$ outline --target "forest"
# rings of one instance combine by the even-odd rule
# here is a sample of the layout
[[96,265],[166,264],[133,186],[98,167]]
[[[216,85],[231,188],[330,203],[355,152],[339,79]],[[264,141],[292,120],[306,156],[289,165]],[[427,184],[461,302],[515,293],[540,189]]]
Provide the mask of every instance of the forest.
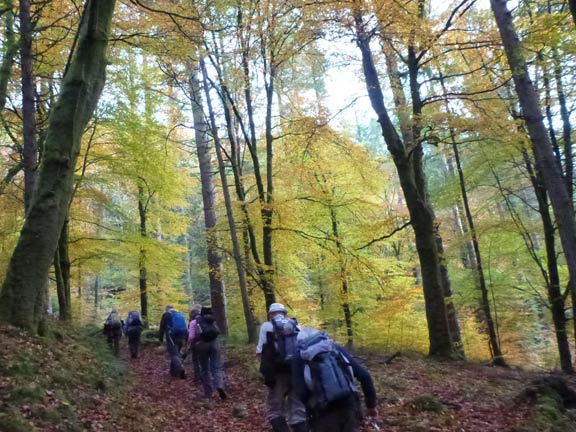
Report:
[[[113,307],[123,315],[139,310],[148,332],[156,331],[167,303],[187,314],[193,304],[211,306],[225,342],[247,363],[271,303],[282,303],[301,325],[322,329],[346,348],[361,352],[377,363],[392,353],[463,365],[491,365],[498,374],[559,372],[572,379],[576,341],[576,231],[572,115],[576,104],[576,0],[343,0],[1,0],[0,5],[1,62],[0,75],[0,338],[15,350],[46,337],[77,338],[88,328],[100,328]],[[10,369],[0,366],[0,390],[11,388]],[[424,430],[507,430],[503,426],[454,429],[446,425]],[[401,419],[386,430],[420,430],[400,427]]]

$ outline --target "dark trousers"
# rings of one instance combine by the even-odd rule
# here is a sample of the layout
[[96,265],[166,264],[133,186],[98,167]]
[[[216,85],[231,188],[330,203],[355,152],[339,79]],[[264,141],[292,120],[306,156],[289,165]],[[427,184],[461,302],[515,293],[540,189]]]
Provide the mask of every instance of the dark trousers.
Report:
[[107,341],[111,348],[115,356],[119,357],[119,347],[120,341],[122,334],[122,330],[120,329],[111,329],[107,331]]
[[224,383],[224,377],[223,368],[219,344],[217,340],[209,342],[197,342],[194,348],[198,357],[201,378],[205,397],[210,397],[215,389],[223,389]]
[[194,380],[198,382],[200,382],[202,378],[201,377],[201,370],[200,366],[199,357],[196,349],[195,346],[192,346],[191,350],[193,370],[194,372]]
[[132,358],[137,358],[138,356],[140,344],[140,336],[141,336],[140,332],[136,332],[134,331],[128,333],[128,342],[130,353]]
[[185,344],[187,335],[185,333],[181,334],[169,332],[167,334],[167,350],[170,357],[177,353],[180,353],[182,348]]
[[358,425],[357,412],[354,406],[350,406],[334,410],[326,410],[316,413],[313,420],[312,428],[313,432],[358,432]]

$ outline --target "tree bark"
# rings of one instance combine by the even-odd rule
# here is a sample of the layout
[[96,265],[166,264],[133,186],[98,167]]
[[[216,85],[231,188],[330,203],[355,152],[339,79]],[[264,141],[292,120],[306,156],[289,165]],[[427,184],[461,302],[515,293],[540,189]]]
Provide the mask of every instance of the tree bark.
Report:
[[560,361],[562,370],[566,373],[573,373],[574,371],[571,360],[571,356],[570,347],[567,335],[566,326],[565,301],[561,291],[556,253],[555,236],[555,228],[550,214],[546,190],[544,186],[540,175],[532,169],[531,163],[527,151],[523,151],[524,159],[538,203],[538,212],[540,213],[545,239],[548,275],[544,274],[548,292],[548,299],[551,306],[551,310],[559,354]]
[[14,26],[14,21],[13,0],[4,0],[2,6],[8,10],[4,13],[4,38],[3,42],[4,50],[2,60],[0,67],[0,115],[3,115],[3,111],[5,107],[7,96],[7,89],[15,58],[18,52],[18,44],[15,37]]
[[[384,104],[384,98],[379,78],[373,60],[370,45],[370,34],[365,31],[359,11],[354,11],[357,37],[357,45],[361,51],[364,75],[368,94],[373,108],[378,117],[385,143],[393,158],[404,194],[415,235],[417,250],[421,268],[430,345],[429,354],[435,356],[453,358],[456,351],[452,343],[452,338],[449,327],[445,299],[444,288],[441,279],[441,265],[438,251],[434,213],[429,204],[427,195],[422,188],[424,179],[421,165],[422,161],[422,149],[420,145],[406,148],[393,123]],[[413,134],[413,131],[402,129],[404,134]]]
[[147,214],[148,204],[142,184],[138,184],[138,208],[140,223],[140,236],[143,243],[140,248],[139,253],[139,284],[140,302],[141,316],[145,323],[148,323],[148,304],[147,277],[146,254],[146,249],[144,245],[148,236],[147,229]]
[[212,175],[212,163],[207,131],[208,127],[204,114],[202,103],[201,84],[198,74],[198,66],[189,66],[190,88],[192,97],[191,99],[194,123],[196,148],[199,163],[204,211],[204,216],[206,235],[211,299],[213,311],[220,330],[223,334],[227,335],[228,331],[223,274],[222,258],[219,250],[218,239],[216,232],[217,216],[215,208],[215,191]]
[[62,83],[61,92],[50,118],[45,145],[45,151],[36,189],[31,201],[18,243],[12,256],[0,296],[0,320],[35,332],[40,331],[46,309],[42,303],[50,267],[52,263],[72,193],[74,172],[84,130],[95,109],[105,82],[106,54],[115,0],[89,0],[86,5],[87,10],[86,17],[79,29],[81,35],[76,54]]
[[342,240],[339,235],[337,215],[333,206],[329,206],[332,229],[332,232],[337,249],[337,253],[339,264],[341,286],[340,299],[342,310],[344,315],[344,319],[346,327],[347,345],[349,348],[353,348],[353,326],[352,317],[349,300],[349,283],[347,273],[347,269],[344,249],[342,245]]
[[70,281],[70,263],[68,250],[69,230],[69,222],[68,217],[66,217],[58,242],[58,246],[54,258],[54,268],[56,276],[57,291],[59,307],[59,316],[61,320],[71,320],[71,304]]
[[37,131],[35,115],[35,87],[33,67],[34,57],[32,47],[34,26],[31,20],[31,0],[20,0],[20,10],[19,14],[20,28],[20,47],[21,69],[22,102],[23,146],[22,155],[24,167],[24,198],[25,208],[28,209],[30,204],[37,180],[38,158]]
[[245,272],[242,257],[242,253],[239,242],[234,217],[228,183],[222,151],[221,144],[209,90],[205,65],[202,59],[200,62],[202,72],[204,92],[209,113],[211,131],[214,141],[223,193],[233,249],[233,254],[237,271],[244,314],[248,338],[248,343],[257,343],[257,329],[252,310],[248,293]]
[[[507,8],[506,0],[490,0],[491,7],[496,20],[510,67],[517,94],[527,128],[535,158],[536,170],[541,173],[543,182],[548,193],[556,221],[570,277],[570,286],[573,302],[576,298],[575,282],[576,278],[576,250],[574,246],[576,242],[576,230],[573,207],[562,172],[556,161],[552,147],[544,123],[538,96],[529,75],[525,59],[522,54],[520,42],[513,23],[511,14]],[[576,337],[576,320],[574,320],[575,332]],[[575,311],[576,305],[572,304]]]
[[453,138],[452,146],[458,173],[461,194],[474,252],[476,268],[475,269],[476,276],[481,294],[481,305],[488,330],[489,336],[489,340],[492,356],[492,363],[499,366],[507,366],[501,350],[495,323],[492,317],[488,290],[484,273],[482,257],[480,251],[479,242],[472,213],[470,208],[464,175],[460,158],[458,146]]

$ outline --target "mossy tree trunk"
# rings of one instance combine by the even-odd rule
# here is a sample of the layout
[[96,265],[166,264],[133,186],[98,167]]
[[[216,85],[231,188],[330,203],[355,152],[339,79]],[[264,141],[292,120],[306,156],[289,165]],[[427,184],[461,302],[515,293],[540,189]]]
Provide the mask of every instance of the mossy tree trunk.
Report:
[[115,0],[87,0],[84,18],[79,29],[80,34],[78,46],[75,56],[63,80],[60,95],[50,116],[42,163],[35,192],[32,197],[18,243],[12,256],[0,296],[0,320],[36,332],[40,330],[45,314],[45,288],[49,271],[58,245],[58,241],[68,210],[73,190],[74,171],[81,145],[81,140],[86,126],[93,114],[105,83],[106,55]]

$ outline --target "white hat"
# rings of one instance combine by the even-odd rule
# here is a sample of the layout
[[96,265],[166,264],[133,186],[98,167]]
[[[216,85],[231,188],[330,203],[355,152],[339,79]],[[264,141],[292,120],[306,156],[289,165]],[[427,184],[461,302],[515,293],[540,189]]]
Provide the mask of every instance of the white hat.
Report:
[[284,306],[283,304],[277,303],[272,303],[269,308],[268,313],[272,313],[279,312],[287,313],[287,311]]

